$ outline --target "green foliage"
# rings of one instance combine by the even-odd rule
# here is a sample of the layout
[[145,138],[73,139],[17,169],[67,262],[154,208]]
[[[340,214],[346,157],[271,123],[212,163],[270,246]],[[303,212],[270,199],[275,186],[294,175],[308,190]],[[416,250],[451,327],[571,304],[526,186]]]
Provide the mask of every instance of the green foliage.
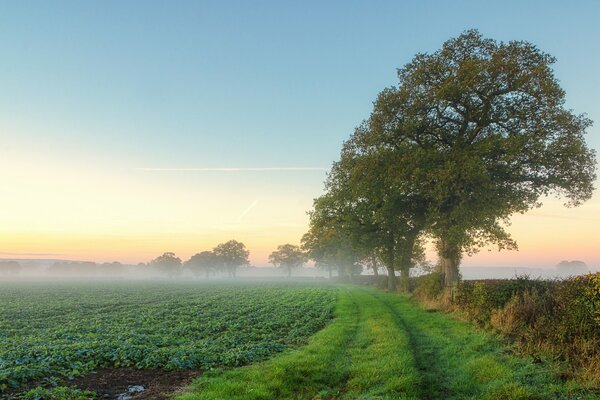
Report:
[[512,296],[508,302],[492,312],[490,320],[493,327],[519,344],[521,348],[530,353],[548,353],[564,361],[583,378],[600,386],[600,272],[556,282],[546,282],[544,290],[534,287]]
[[336,294],[333,289],[290,283],[286,285],[269,284],[210,286],[191,284],[128,283],[96,284],[51,284],[37,285],[15,284],[0,288],[0,392],[18,387],[24,383],[47,377],[72,377],[84,374],[96,368],[109,367],[162,368],[169,370],[196,368],[208,369],[221,366],[237,366],[263,360],[287,347],[304,343],[307,337],[323,327],[331,318]]
[[[381,251],[379,255],[387,266],[400,268],[407,277],[415,241],[424,229],[438,240],[438,251],[447,287],[458,283],[458,267],[463,253],[473,253],[486,244],[496,244],[499,249],[515,249],[516,244],[505,229],[511,215],[537,207],[542,196],[552,194],[566,196],[570,205],[577,205],[591,198],[596,173],[595,152],[585,143],[585,132],[592,122],[583,115],[577,115],[565,107],[565,94],[551,70],[555,59],[526,41],[501,42],[483,37],[477,30],[470,30],[447,41],[436,52],[416,54],[413,60],[398,70],[399,85],[382,90],[375,102],[373,112],[344,145],[340,162],[333,165],[327,184],[328,196],[338,201],[338,207],[354,235],[353,245]],[[403,254],[403,260],[398,263],[396,253]]]
[[[538,356],[546,354],[567,363],[569,369],[591,384],[600,385],[600,272],[557,281],[530,280],[527,276],[520,276],[510,280],[494,280],[462,281],[458,287],[453,308],[458,310],[480,326],[495,329],[516,344],[524,352]],[[434,273],[412,279],[411,288],[416,298],[423,300],[440,300],[441,289],[439,274]]]
[[162,255],[158,257],[150,262],[150,266],[161,272],[165,273],[169,276],[176,276],[182,274],[182,264],[181,259],[177,257],[173,252],[167,252]]
[[352,232],[344,220],[345,213],[340,210],[340,204],[334,193],[329,193],[314,200],[314,208],[309,213],[309,231],[302,238],[302,248],[307,251],[309,257],[314,260],[318,268],[324,268],[337,270],[340,276],[345,275],[353,276],[359,266],[358,262],[364,257],[364,253],[360,249],[353,245]]
[[235,240],[230,240],[216,246],[212,251],[219,263],[221,265],[226,269],[231,276],[235,277],[236,275],[237,268],[241,266],[245,266],[250,264],[249,259],[249,252],[243,243]]
[[433,272],[418,277],[410,278],[410,290],[416,298],[438,300],[444,292],[444,278],[442,273],[438,272]]
[[283,268],[287,270],[289,276],[291,276],[292,269],[301,267],[307,260],[307,254],[298,246],[289,244],[279,245],[276,251],[272,252],[269,256],[269,262],[273,264],[276,267]]
[[184,263],[184,267],[189,268],[195,275],[199,275],[203,273],[208,277],[210,273],[220,267],[220,261],[218,257],[211,251],[203,251],[192,256],[189,260]]
[[70,387],[59,386],[50,388],[38,387],[28,391],[20,398],[23,400],[91,400],[96,399],[95,393],[90,391],[84,391]]
[[491,314],[496,310],[504,306],[514,295],[521,295],[525,292],[535,289],[541,292],[546,291],[552,283],[545,281],[533,280],[526,276],[519,276],[514,279],[506,280],[492,280],[464,281],[460,282],[456,296],[455,301],[456,306],[467,313],[473,320],[482,325],[489,325]]

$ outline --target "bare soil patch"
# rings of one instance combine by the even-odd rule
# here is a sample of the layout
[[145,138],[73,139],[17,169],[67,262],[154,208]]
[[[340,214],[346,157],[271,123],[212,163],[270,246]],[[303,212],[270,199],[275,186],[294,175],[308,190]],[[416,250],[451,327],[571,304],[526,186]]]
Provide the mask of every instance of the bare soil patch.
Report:
[[[130,394],[131,397],[124,398],[139,400],[168,400],[170,395],[188,385],[192,380],[200,375],[200,371],[196,370],[174,371],[167,371],[156,369],[114,368],[107,369],[99,369],[87,375],[76,378],[68,382],[69,385],[77,387],[81,389],[93,391],[97,393],[98,399],[105,400],[114,400],[118,399],[125,394]],[[130,392],[129,388],[143,386],[144,390],[139,392]]]

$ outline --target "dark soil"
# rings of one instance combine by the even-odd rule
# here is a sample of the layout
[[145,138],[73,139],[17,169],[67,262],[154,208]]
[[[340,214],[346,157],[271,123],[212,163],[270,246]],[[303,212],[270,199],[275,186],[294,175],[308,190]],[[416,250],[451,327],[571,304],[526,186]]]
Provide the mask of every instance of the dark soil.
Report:
[[167,371],[156,369],[110,368],[108,369],[99,369],[87,375],[76,378],[68,382],[68,386],[75,386],[84,390],[90,390],[96,392],[99,400],[113,400],[118,398],[122,393],[127,393],[130,386],[143,386],[145,390],[132,395],[131,399],[140,400],[164,400],[169,399],[169,396],[187,385],[195,378],[200,375],[200,371],[196,370],[174,371]]

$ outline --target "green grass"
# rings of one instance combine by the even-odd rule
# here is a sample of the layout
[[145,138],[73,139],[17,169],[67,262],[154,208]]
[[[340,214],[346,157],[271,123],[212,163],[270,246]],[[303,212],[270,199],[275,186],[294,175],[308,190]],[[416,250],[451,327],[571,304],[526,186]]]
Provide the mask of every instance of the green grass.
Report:
[[551,365],[534,364],[531,360],[512,356],[502,344],[491,335],[475,330],[470,324],[456,320],[446,314],[426,311],[406,297],[383,293],[372,289],[353,286],[340,287],[335,320],[312,338],[308,345],[300,349],[285,352],[268,361],[237,369],[210,371],[198,379],[178,400],[229,399],[474,399],[600,399],[600,396],[587,392],[572,382],[559,382]]

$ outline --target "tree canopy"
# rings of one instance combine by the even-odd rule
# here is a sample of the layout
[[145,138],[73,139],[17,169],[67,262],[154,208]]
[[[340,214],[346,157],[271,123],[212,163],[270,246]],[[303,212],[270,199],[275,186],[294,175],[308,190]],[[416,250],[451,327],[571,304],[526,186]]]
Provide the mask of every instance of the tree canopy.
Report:
[[250,264],[249,259],[249,252],[243,243],[235,240],[229,240],[228,242],[222,243],[216,246],[213,250],[214,255],[216,256],[218,260],[228,272],[231,277],[236,277],[237,268],[241,266],[246,266]]
[[218,258],[213,251],[203,251],[192,256],[189,260],[185,262],[184,266],[190,269],[194,275],[198,276],[204,273],[206,278],[208,279],[211,272],[216,271],[220,267],[220,263]]
[[305,264],[308,259],[306,253],[298,246],[290,244],[285,244],[277,246],[277,250],[272,252],[269,256],[269,262],[276,267],[285,269],[290,277],[294,268],[298,268]]
[[565,107],[565,94],[551,70],[554,58],[526,41],[500,42],[483,37],[477,30],[470,30],[444,43],[441,49],[431,54],[421,53],[398,71],[399,85],[385,89],[378,95],[371,114],[344,145],[339,162],[334,165],[326,183],[327,193],[315,202],[307,243],[320,244],[334,231],[364,253],[375,252],[388,268],[407,272],[419,254],[419,243],[425,235],[435,238],[442,272],[448,287],[454,285],[458,278],[458,267],[463,253],[473,253],[486,244],[495,244],[501,249],[517,248],[505,227],[510,216],[539,206],[541,198],[552,194],[566,198],[568,206],[577,206],[591,197],[596,173],[595,152],[587,147],[584,136],[591,122],[585,115],[578,115]]
[[182,263],[180,258],[176,256],[173,252],[165,252],[164,254],[156,258],[150,262],[150,266],[154,267],[159,271],[163,272],[170,276],[176,276],[182,274]]

